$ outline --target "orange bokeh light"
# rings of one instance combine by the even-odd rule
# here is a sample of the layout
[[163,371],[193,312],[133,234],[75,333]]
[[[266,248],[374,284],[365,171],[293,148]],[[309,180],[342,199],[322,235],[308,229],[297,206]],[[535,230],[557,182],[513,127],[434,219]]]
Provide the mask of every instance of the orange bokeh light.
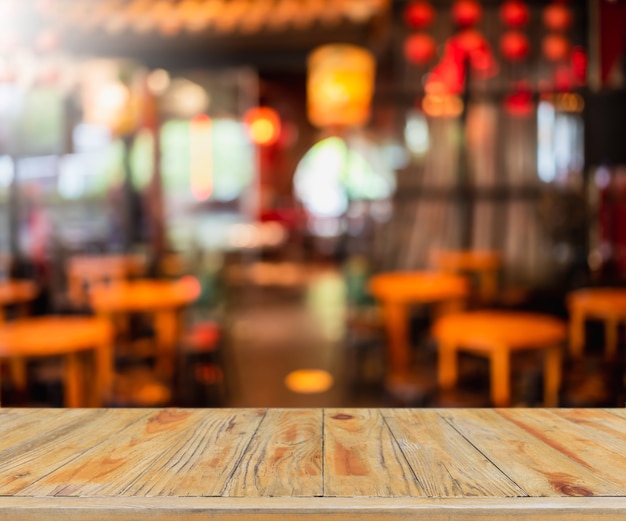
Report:
[[261,146],[268,146],[276,143],[279,139],[281,126],[280,118],[276,111],[268,107],[258,107],[249,110],[244,117],[244,121],[247,127],[248,134],[252,142]]

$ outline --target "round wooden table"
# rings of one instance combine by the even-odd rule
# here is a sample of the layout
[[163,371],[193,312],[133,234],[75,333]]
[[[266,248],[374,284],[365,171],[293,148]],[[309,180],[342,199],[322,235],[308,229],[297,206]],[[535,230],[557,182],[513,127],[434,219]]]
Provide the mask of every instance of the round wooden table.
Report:
[[409,312],[411,304],[436,304],[447,303],[458,304],[468,296],[468,284],[466,279],[460,276],[426,271],[417,271],[413,272],[397,272],[381,273],[370,278],[369,289],[372,295],[379,301],[382,308],[384,322],[388,337],[389,361],[388,383],[402,382],[410,379],[410,365],[411,359],[408,328],[409,324]]
[[91,305],[98,314],[109,319],[114,323],[117,316],[135,313],[149,313],[154,315],[156,340],[157,374],[169,379],[173,373],[173,368],[175,348],[180,332],[180,310],[187,306],[199,297],[201,290],[199,282],[194,277],[184,277],[176,281],[164,280],[141,280],[116,282],[110,285],[94,288],[90,293]]
[[601,320],[605,324],[605,355],[607,359],[612,359],[617,355],[618,341],[618,326],[620,322],[626,322],[626,288],[587,288],[570,292],[567,297],[567,302],[570,313],[570,352],[575,357],[579,357],[583,354],[585,339],[585,321],[589,319]]
[[8,280],[0,282],[0,323],[4,321],[4,307],[11,305],[23,305],[35,299],[38,293],[37,285],[31,281],[21,280]]
[[130,254],[105,254],[103,255],[79,255],[71,257],[67,262],[67,275],[68,295],[72,304],[78,307],[83,307],[89,304],[89,291],[98,285],[107,284],[116,281],[141,276],[145,271],[146,262],[143,256]]
[[476,274],[478,278],[478,296],[484,301],[492,301],[496,298],[498,291],[498,271],[501,269],[502,259],[500,252],[487,250],[434,250],[430,255],[430,262],[434,268],[449,273],[465,273]]
[[[78,407],[86,405],[101,406],[109,391],[105,386],[111,370],[111,347],[112,331],[108,322],[98,318],[66,316],[55,316],[21,319],[0,326],[0,358],[22,361],[34,358],[61,356],[65,358],[65,372],[64,381],[65,393],[64,402],[66,407]],[[86,369],[81,355],[90,351],[94,353],[95,368],[93,384],[87,393],[83,393]],[[12,376],[16,379],[14,383],[19,392],[26,391],[26,375],[21,362],[22,371]],[[89,400],[84,399],[85,394],[91,395]]]
[[501,407],[509,406],[511,401],[510,378],[512,353],[525,350],[543,350],[545,356],[544,395],[545,405],[551,407],[557,406],[559,385],[561,380],[561,344],[565,340],[567,332],[566,324],[559,320],[549,316],[531,313],[496,311],[459,312],[441,318],[433,325],[433,334],[439,344],[438,379],[440,387],[445,389],[454,387],[458,381],[457,353],[462,351],[489,358],[490,364],[491,398],[494,406]]

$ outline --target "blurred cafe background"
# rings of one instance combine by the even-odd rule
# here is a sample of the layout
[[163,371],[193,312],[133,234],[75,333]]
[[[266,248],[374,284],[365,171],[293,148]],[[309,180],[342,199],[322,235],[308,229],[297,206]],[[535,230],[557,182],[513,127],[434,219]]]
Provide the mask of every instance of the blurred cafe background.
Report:
[[0,402],[2,406],[223,407],[417,406],[422,407],[537,406],[622,407],[626,398],[626,0],[0,0]]

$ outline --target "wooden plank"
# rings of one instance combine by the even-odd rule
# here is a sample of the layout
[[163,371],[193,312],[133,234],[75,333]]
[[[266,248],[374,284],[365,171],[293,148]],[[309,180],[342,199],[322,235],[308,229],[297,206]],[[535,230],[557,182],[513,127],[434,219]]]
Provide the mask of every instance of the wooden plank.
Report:
[[236,457],[247,444],[255,428],[263,413],[258,411],[214,411],[173,409],[150,411],[148,415],[120,432],[111,431],[107,440],[90,450],[84,452],[72,462],[21,491],[28,495],[103,496],[138,495],[136,496],[215,494],[223,487],[225,480],[237,461]]
[[27,441],[29,437],[41,436],[41,431],[44,426],[46,431],[51,431],[68,423],[73,423],[77,417],[84,417],[85,410],[73,409],[29,409],[27,414],[24,409],[0,409],[0,450],[10,447],[14,444]]
[[420,487],[402,453],[400,448],[393,438],[379,411],[372,409],[326,409],[324,413],[324,495],[341,497],[362,496],[394,497],[399,496],[422,496],[427,493]]
[[[622,431],[611,436],[605,429],[596,429],[591,425],[599,427],[602,420],[611,420],[605,418],[608,414],[601,411],[591,412],[580,410],[573,414],[556,410],[538,409],[531,410],[503,410],[499,413],[510,421],[561,453],[566,455],[572,460],[577,462],[591,472],[604,478],[619,487],[626,496],[626,421],[620,421],[618,417],[613,417],[621,426]],[[582,425],[578,425],[573,421],[568,420],[568,416],[578,421],[595,418],[595,421],[589,421]]]
[[626,419],[626,409],[610,409],[610,413],[615,415]]
[[384,417],[420,484],[428,496],[437,497],[491,496],[498,497],[526,496],[525,492],[521,489],[488,460],[471,444],[434,410],[390,409],[382,412]]
[[101,410],[69,410],[65,415],[63,410],[49,411],[38,411],[31,416],[41,421],[29,431],[22,430],[16,434],[21,434],[22,440],[11,441],[12,436],[1,437],[3,449],[0,453],[0,495],[19,494],[29,495],[26,490],[36,489],[38,482],[65,465],[72,462],[86,452],[91,452],[113,432],[124,429],[146,413],[135,411]]
[[[199,421],[192,426],[181,426],[178,430],[181,436],[161,448],[161,453],[157,459],[134,477],[131,483],[123,488],[122,494],[129,496],[221,496],[230,477],[238,467],[251,439],[265,415],[265,410],[247,409],[223,409],[221,410],[200,410],[193,413]],[[114,494],[114,488],[105,488],[103,492]]]
[[161,498],[118,497],[112,498],[56,498],[3,498],[0,502],[0,521],[100,521],[104,519],[114,521],[168,521],[186,519],[197,521],[275,521],[282,519],[313,521],[414,521],[624,521],[626,510],[626,498],[461,498],[457,499],[411,498]]
[[620,496],[623,492],[620,487],[596,474],[566,454],[549,445],[529,432],[508,420],[503,414],[503,410],[442,410],[441,414],[483,454],[531,496]]
[[322,465],[322,444],[323,413],[322,409],[296,410],[275,410],[269,410],[226,488],[224,496],[265,496],[269,497],[284,496],[321,496],[323,492]]

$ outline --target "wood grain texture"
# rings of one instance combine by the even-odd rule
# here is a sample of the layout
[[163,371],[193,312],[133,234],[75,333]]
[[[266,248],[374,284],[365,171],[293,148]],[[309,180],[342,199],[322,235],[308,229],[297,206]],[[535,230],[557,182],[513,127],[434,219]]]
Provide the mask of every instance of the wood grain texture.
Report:
[[[2,445],[0,451],[0,495],[38,495],[41,485],[49,476],[68,463],[74,463],[80,455],[95,451],[108,435],[110,429],[122,429],[130,423],[137,421],[137,414],[129,411],[99,410],[73,410],[68,416],[58,409],[54,411],[41,411],[34,415],[38,421],[37,427],[30,429],[26,425],[2,437]],[[21,435],[21,440],[15,438]]]
[[362,496],[392,497],[397,496],[422,496],[426,494],[425,490],[419,485],[400,448],[394,439],[379,411],[371,409],[326,409],[324,413],[324,495],[341,497]]
[[224,409],[208,411],[188,411],[193,418],[192,425],[180,429],[182,436],[175,438],[162,450],[151,466],[135,477],[132,483],[123,490],[123,494],[129,496],[221,496],[231,474],[237,469],[254,433],[265,415],[265,410],[242,409],[237,411]]
[[442,411],[442,415],[462,434],[467,438],[492,462],[531,496],[623,496],[623,491],[620,486],[604,478],[574,459],[572,455],[550,445],[529,429],[519,425],[521,421],[513,422],[506,418],[505,408],[498,410],[464,410]]
[[261,410],[241,409],[200,410],[84,409],[66,410],[0,409],[0,521],[119,521],[191,519],[205,521],[266,521],[297,517],[309,521],[363,521],[425,519],[432,521],[624,521],[626,517],[626,415],[623,410],[543,409],[396,410],[356,409]]
[[[498,412],[503,416],[548,445],[581,465],[593,473],[621,486],[621,495],[626,495],[626,435],[626,431],[617,432],[619,422],[624,430],[624,422],[614,417],[615,422],[608,418],[604,418],[608,415],[600,411],[582,416],[581,414],[562,412],[556,413],[550,410],[503,410]],[[601,428],[603,420],[615,427]],[[581,422],[582,417],[586,418],[585,423]],[[595,422],[590,422],[591,417],[595,418]]]
[[434,410],[423,410],[418,412],[405,409],[391,409],[382,412],[384,417],[426,495],[430,497],[440,497],[489,496],[504,497],[524,496],[527,494],[506,476]]
[[[190,475],[178,474],[176,465],[184,464],[186,454],[192,453],[197,448],[189,445],[201,439],[206,447],[206,431],[216,415],[220,416],[223,412],[215,411],[208,415],[199,410],[173,410],[154,410],[120,429],[112,431],[107,439],[96,447],[81,453],[68,466],[62,467],[21,492],[28,495],[101,496],[136,495],[141,496],[160,495],[193,495],[199,486],[208,495],[219,494],[229,471],[215,472],[203,470],[202,464],[210,455],[203,452],[198,465]],[[248,434],[240,434],[239,429],[231,434],[239,440],[240,452],[246,446],[255,428],[252,418],[241,412],[240,422],[233,422],[233,427],[243,425]],[[198,474],[212,478],[194,488],[181,490],[181,483],[186,486]],[[231,412],[221,422],[227,431],[235,415]],[[226,453],[226,460],[215,452],[215,457],[234,466],[237,462],[237,458],[227,459],[231,454]],[[178,485],[171,490],[164,488],[170,475],[177,478],[173,481]]]
[[287,496],[323,496],[322,461],[322,444],[323,412],[320,408],[308,410],[269,410],[254,436],[250,445],[235,471],[226,488],[224,496],[264,496],[268,497]]

